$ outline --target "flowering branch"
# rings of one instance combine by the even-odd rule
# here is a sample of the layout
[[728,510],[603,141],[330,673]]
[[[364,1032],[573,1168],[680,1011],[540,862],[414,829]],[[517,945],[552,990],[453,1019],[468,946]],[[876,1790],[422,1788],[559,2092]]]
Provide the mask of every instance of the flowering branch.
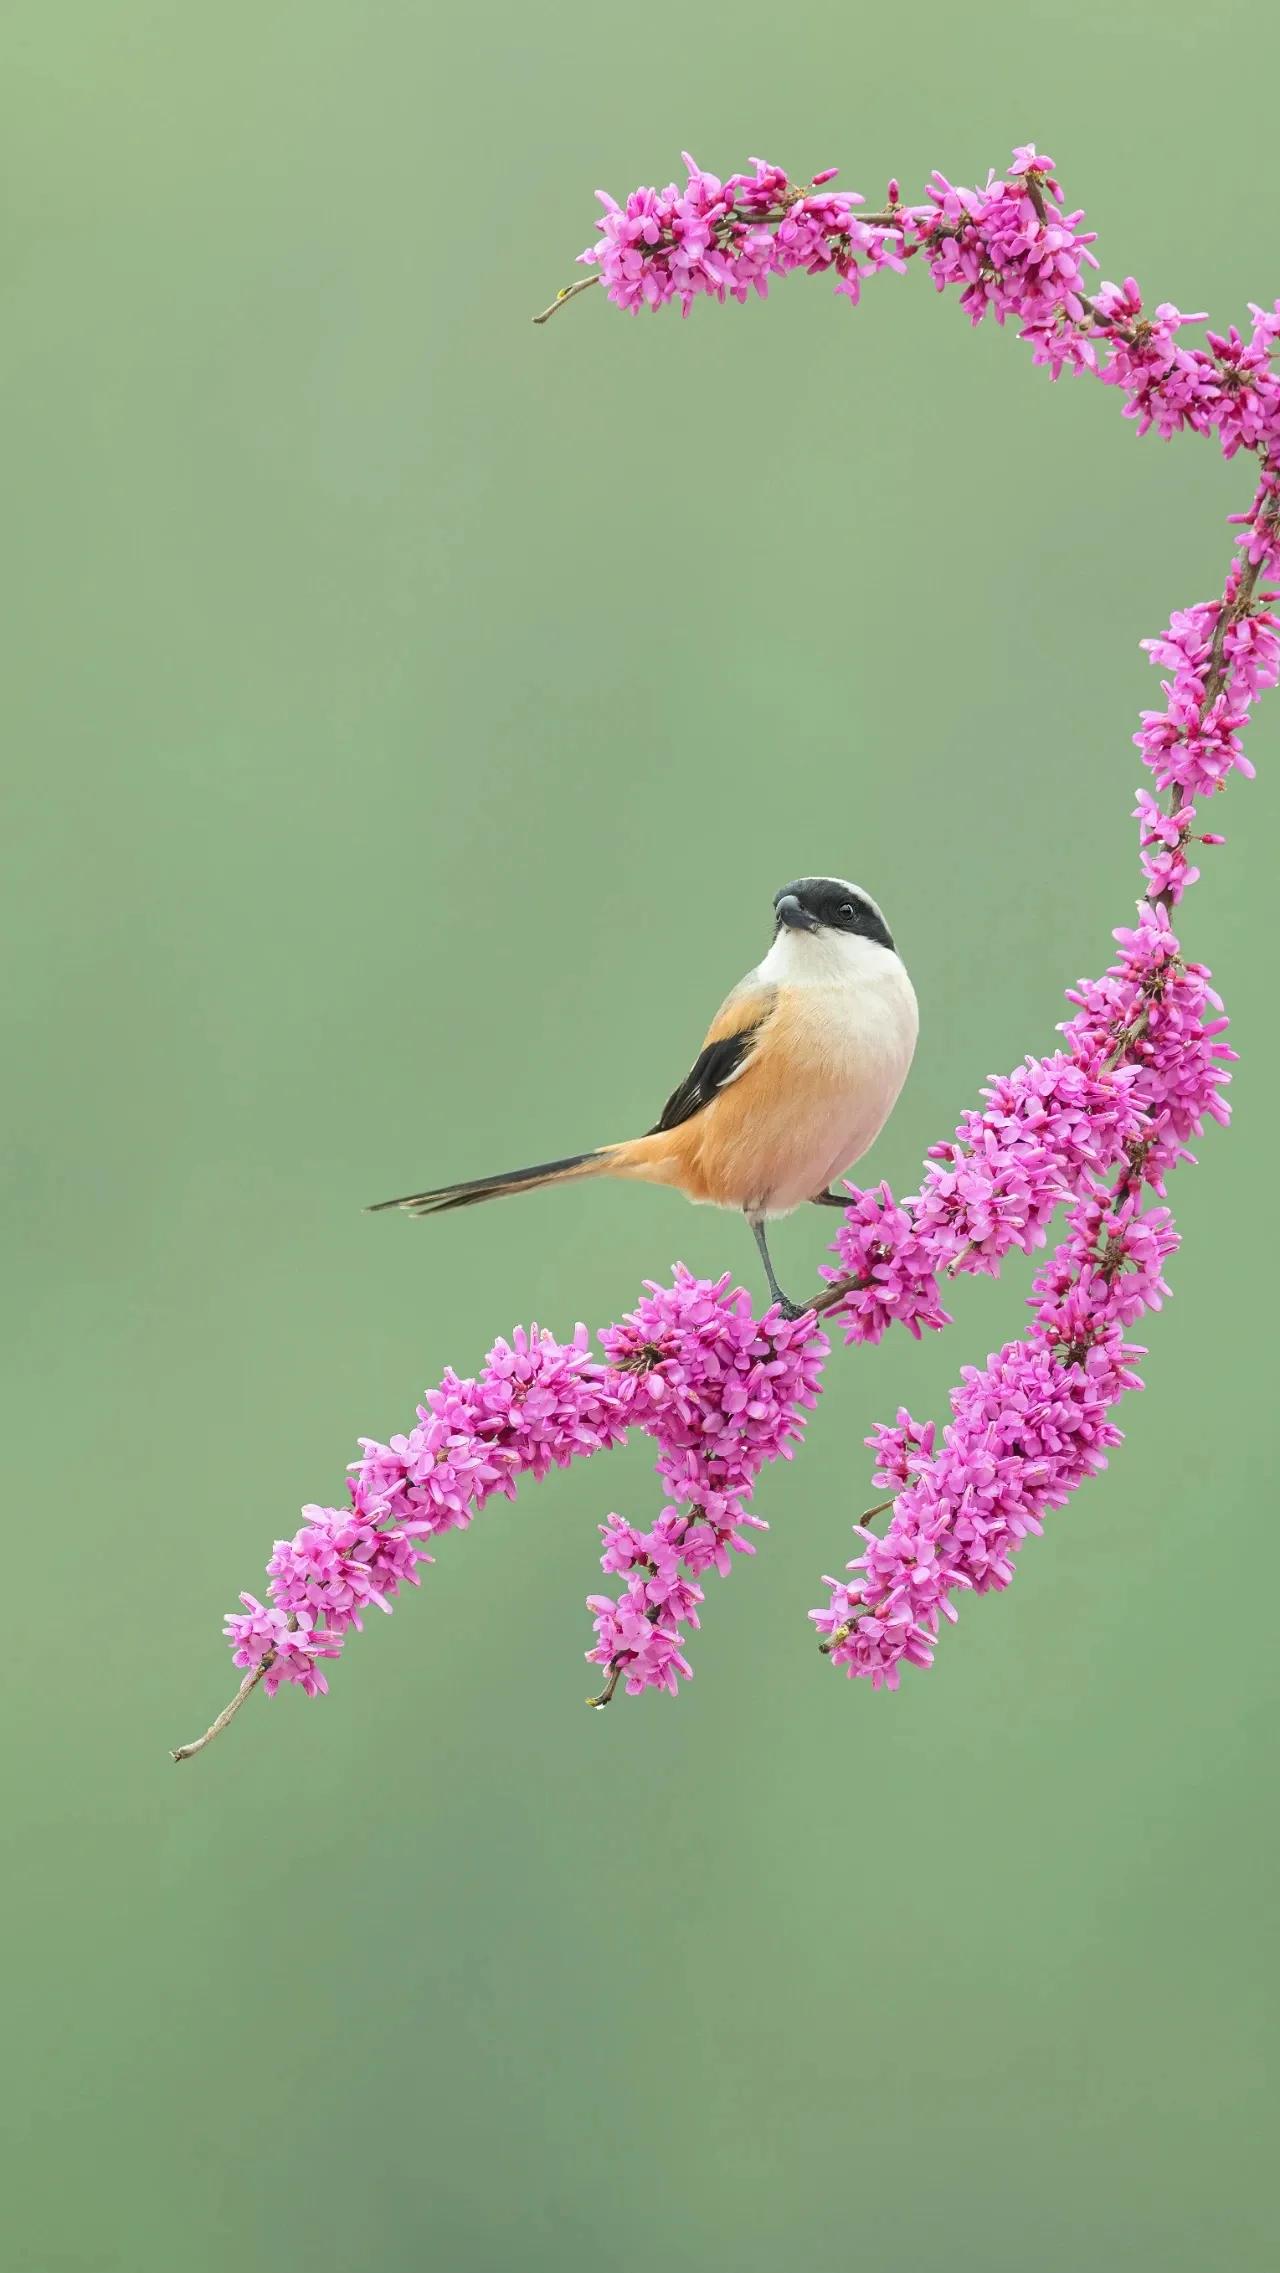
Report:
[[1070,990],[1061,1047],[992,1080],[950,1138],[930,1149],[919,1191],[898,1202],[887,1184],[851,1194],[822,1284],[804,1317],[754,1316],[747,1293],[677,1270],[592,1348],[582,1326],[567,1345],[535,1327],[496,1344],[474,1379],[447,1372],[406,1436],[363,1443],[344,1508],[308,1507],[296,1537],[275,1545],[266,1604],[247,1594],[226,1627],[242,1686],[205,1735],[172,1755],[188,1759],[222,1731],[258,1685],[269,1696],[286,1682],[313,1696],[370,1604],[383,1611],[431,1558],[425,1542],[467,1525],[488,1500],[642,1430],[654,1440],[665,1505],[647,1531],[612,1513],[603,1524],[603,1571],[623,1581],[620,1594],[590,1597],[602,1684],[591,1705],[688,1678],[684,1627],[696,1628],[706,1572],[726,1573],[765,1525],[751,1504],[761,1470],[794,1452],[821,1387],[825,1314],[851,1343],[948,1326],[938,1280],[999,1271],[1008,1252],[1039,1250],[1062,1209],[1066,1232],[1033,1281],[1030,1330],[961,1376],[942,1435],[905,1411],[869,1438],[884,1499],[854,1526],[863,1549],[812,1616],[824,1656],[877,1686],[897,1687],[902,1663],[930,1664],[941,1618],[955,1620],[957,1595],[1006,1587],[1017,1549],[1121,1441],[1113,1409],[1140,1381],[1128,1329],[1167,1297],[1164,1266],[1177,1245],[1165,1185],[1208,1119],[1225,1122],[1231,1052],[1207,968],[1186,959],[1170,917],[1198,876],[1189,848],[1224,840],[1197,827],[1197,802],[1252,771],[1240,739],[1254,700],[1280,677],[1280,643],[1268,580],[1280,573],[1280,309],[1251,308],[1251,334],[1207,332],[1205,347],[1183,347],[1179,332],[1204,321],[1163,302],[1147,315],[1135,281],[1082,291],[1083,266],[1096,266],[1081,212],[1063,213],[1052,161],[1025,147],[980,189],[957,188],[936,172],[921,205],[905,206],[895,181],[875,214],[821,173],[803,188],[764,162],[724,183],[688,162],[687,186],[602,199],[601,242],[580,257],[592,269],[533,319],[540,324],[598,280],[612,303],[629,310],[767,294],[771,279],[797,269],[833,276],[836,291],[857,305],[864,278],[920,260],[940,291],[955,286],[972,321],[1016,319],[1037,363],[1116,386],[1140,432],[1216,434],[1223,454],[1256,453],[1259,474],[1221,597],[1178,613],[1146,651],[1169,674],[1134,738],[1155,783],[1136,802],[1144,896],[1107,973]]

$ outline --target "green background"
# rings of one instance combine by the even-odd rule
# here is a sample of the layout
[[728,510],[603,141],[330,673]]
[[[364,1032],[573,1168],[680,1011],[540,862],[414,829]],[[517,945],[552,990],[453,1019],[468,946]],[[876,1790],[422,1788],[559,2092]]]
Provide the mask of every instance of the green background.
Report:
[[[598,1518],[656,1505],[643,1446],[496,1505],[341,1665],[328,1701],[258,1700],[213,1752],[179,1772],[167,1758],[231,1693],[219,1622],[304,1500],[334,1497],[358,1436],[407,1426],[420,1388],[521,1319],[604,1322],[673,1258],[758,1279],[745,1230],[657,1191],[597,1188],[422,1226],[359,1212],[382,1193],[556,1154],[646,1125],[726,987],[766,944],[771,891],[797,870],[852,872],[886,903],[922,998],[917,1070],[869,1169],[905,1188],[986,1075],[1050,1041],[1064,983],[1100,966],[1135,897],[1130,733],[1156,686],[1136,643],[1219,583],[1250,474],[1197,443],[1139,445],[1109,392],[1037,373],[1012,334],[970,330],[920,275],[874,282],[857,314],[799,278],[762,305],[631,324],[592,298],[531,329],[592,229],[594,185],[669,179],[683,144],[726,173],[758,150],[802,173],[839,161],[851,186],[980,176],[1026,136],[1053,152],[1100,234],[1103,269],[1228,321],[1280,290],[1267,152],[1280,32],[1244,5],[849,9],[438,8],[365,0],[106,6],[9,0],[2,42],[6,490],[7,1576],[9,2255],[22,2269],[685,2268],[825,2262],[964,2269],[1259,2266],[1271,2261],[1266,2065],[1272,2016],[1273,1209],[1278,719],[1265,713],[1188,929],[1235,1013],[1238,1122],[1175,1193],[1186,1242],[1123,1453],[894,1700],[826,1672],[803,1620],[868,1494],[864,1431],[900,1401],[936,1414],[959,1367],[1016,1328],[1026,1278],[961,1290],[948,1336],[839,1356],[802,1461],[764,1487],[765,1550],[711,1593],[688,1694],[582,1711]],[[781,1274],[803,1286],[830,1226],[809,1214],[778,1233]]]

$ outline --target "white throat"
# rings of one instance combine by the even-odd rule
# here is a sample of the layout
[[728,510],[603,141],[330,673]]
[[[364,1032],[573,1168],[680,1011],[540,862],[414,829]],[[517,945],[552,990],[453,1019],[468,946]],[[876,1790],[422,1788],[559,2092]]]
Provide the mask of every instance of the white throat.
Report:
[[755,975],[762,983],[783,986],[856,984],[888,971],[890,965],[901,967],[895,951],[865,936],[826,928],[818,932],[782,927]]

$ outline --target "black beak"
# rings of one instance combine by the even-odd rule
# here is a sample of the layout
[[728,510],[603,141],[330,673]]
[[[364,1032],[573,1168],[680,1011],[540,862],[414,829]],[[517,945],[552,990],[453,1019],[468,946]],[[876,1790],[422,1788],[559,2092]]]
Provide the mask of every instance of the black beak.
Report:
[[814,932],[820,928],[817,918],[806,909],[795,894],[788,893],[781,896],[775,904],[776,922],[781,926]]

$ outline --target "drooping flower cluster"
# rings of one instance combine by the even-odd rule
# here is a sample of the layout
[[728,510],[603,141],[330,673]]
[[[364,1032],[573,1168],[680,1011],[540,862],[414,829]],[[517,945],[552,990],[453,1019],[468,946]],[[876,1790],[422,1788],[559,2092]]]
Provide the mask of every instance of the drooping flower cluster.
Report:
[[608,1671],[604,1702],[621,1677],[630,1695],[650,1686],[676,1690],[678,1676],[689,1674],[679,1621],[698,1626],[699,1577],[712,1568],[727,1576],[731,1553],[755,1553],[748,1531],[767,1527],[747,1508],[756,1477],[767,1462],[790,1458],[802,1433],[804,1412],[816,1402],[827,1341],[811,1316],[788,1322],[776,1309],[757,1322],[744,1289],[731,1292],[728,1274],[712,1286],[677,1266],[672,1288],[653,1285],[635,1311],[600,1336],[612,1367],[634,1383],[632,1417],[658,1444],[657,1474],[669,1498],[652,1528],[641,1532],[614,1514],[601,1529],[606,1543],[601,1568],[626,1578],[619,1597],[591,1596],[597,1638],[588,1658]]
[[[904,1411],[868,1439],[893,1511],[883,1537],[860,1525],[862,1550],[814,1618],[833,1663],[892,1688],[904,1663],[926,1664],[957,1595],[1007,1586],[1017,1549],[1120,1441],[1112,1412],[1138,1380],[1128,1329],[1167,1295],[1163,1268],[1177,1241],[1166,1206],[1149,1205],[1206,1121],[1227,1119],[1225,1021],[1205,968],[1184,958],[1168,914],[1199,876],[1188,848],[1224,840],[1198,828],[1198,805],[1250,768],[1241,739],[1253,701],[1280,678],[1280,640],[1268,580],[1280,576],[1280,311],[1252,307],[1250,331],[1205,332],[1205,346],[1183,346],[1180,334],[1205,320],[1163,302],[1149,315],[1134,279],[1084,292],[1092,236],[1063,204],[1052,161],[1026,146],[980,189],[960,189],[935,172],[922,205],[904,206],[896,181],[875,215],[823,173],[801,188],[773,165],[721,182],[689,162],[686,188],[636,191],[623,208],[605,196],[601,243],[582,256],[624,309],[766,293],[771,276],[823,272],[856,304],[864,276],[920,258],[940,291],[955,287],[973,322],[1017,320],[1038,364],[1093,374],[1120,391],[1139,431],[1216,433],[1225,456],[1256,451],[1260,470],[1222,598],[1179,612],[1147,652],[1168,675],[1135,740],[1166,804],[1144,788],[1136,801],[1146,896],[1106,975],[1073,988],[1062,1048],[996,1079],[927,1160],[920,1193],[898,1203],[887,1185],[850,1195],[824,1299],[850,1341],[877,1341],[894,1321],[914,1335],[949,1324],[938,1276],[997,1270],[1008,1251],[1041,1248],[1057,1210],[1068,1209],[1068,1231],[1035,1278],[1031,1331],[962,1375],[942,1437]],[[610,1515],[601,1565],[622,1591],[590,1598],[605,1689],[675,1688],[688,1671],[683,1628],[697,1626],[702,1576],[752,1549],[754,1483],[765,1463],[791,1455],[817,1393],[825,1341],[814,1319],[753,1318],[747,1295],[678,1270],[671,1288],[654,1287],[593,1354],[582,1326],[568,1345],[537,1329],[496,1344],[474,1380],[447,1373],[406,1436],[363,1444],[344,1509],[308,1507],[296,1537],[276,1544],[265,1605],[247,1594],[226,1628],[246,1684],[323,1691],[325,1668],[370,1605],[384,1610],[430,1558],[427,1541],[467,1524],[488,1499],[643,1430],[655,1440],[665,1505],[647,1530]]]
[[[1118,1209],[1107,1233],[1106,1260],[1078,1266],[1077,1251],[1095,1203],[1085,1201],[1043,1280],[1038,1280],[1039,1306],[1030,1337],[1008,1343],[981,1368],[965,1367],[938,1450],[904,1437],[891,1449],[881,1442],[880,1480],[898,1486],[892,1519],[882,1538],[864,1529],[864,1546],[845,1580],[827,1579],[831,1601],[811,1614],[831,1661],[879,1686],[897,1687],[902,1663],[929,1666],[941,1617],[956,1617],[954,1594],[1006,1587],[1013,1575],[1012,1557],[1027,1535],[1040,1532],[1044,1515],[1102,1467],[1121,1434],[1109,1415],[1122,1395],[1142,1385],[1132,1361],[1143,1353],[1123,1338],[1130,1298],[1113,1307],[1110,1296],[1128,1259],[1127,1228],[1149,1220]],[[1137,1237],[1137,1269],[1151,1269],[1152,1234],[1144,1228]],[[1064,1272],[1068,1283],[1060,1299],[1055,1290]]]
[[929,1665],[941,1618],[956,1619],[955,1595],[1007,1587],[1013,1575],[1013,1557],[1025,1538],[1042,1530],[1042,1517],[1102,1466],[1122,1435],[1110,1414],[1123,1395],[1142,1385],[1133,1363],[1144,1353],[1125,1339],[1126,1329],[1169,1294],[1162,1270],[1178,1239],[1167,1208],[1143,1209],[1147,1163],[1140,1146],[1114,1193],[1095,1185],[1071,1208],[1069,1232],[1035,1280],[1031,1301],[1036,1315],[1028,1338],[1008,1343],[981,1368],[967,1367],[951,1398],[952,1417],[936,1450],[932,1426],[920,1427],[905,1411],[867,1440],[877,1456],[876,1482],[894,1494],[892,1519],[882,1537],[859,1525],[864,1544],[842,1580],[827,1578],[830,1602],[810,1613],[832,1662],[878,1686],[897,1687],[902,1663]]
[[[1036,1321],[1027,1343],[1010,1343],[980,1371],[967,1368],[940,1451],[906,1414],[868,1440],[879,1455],[876,1481],[898,1494],[890,1527],[849,1565],[850,1579],[827,1579],[832,1601],[812,1614],[833,1662],[880,1685],[896,1686],[900,1663],[930,1664],[940,1616],[955,1617],[953,1594],[1008,1584],[1017,1545],[1101,1463],[1094,1456],[1121,1436],[1105,1413],[1137,1380],[1122,1330],[1167,1294],[1161,1266],[1176,1242],[1167,1209],[1142,1210],[1144,1188],[1159,1191],[1207,1120],[1225,1121],[1231,1050],[1220,1038],[1227,1023],[1203,967],[1184,961],[1164,908],[1144,903],[1136,926],[1117,931],[1118,957],[1104,977],[1068,991],[1077,1014],[1061,1029],[1070,1047],[988,1087],[986,1113],[966,1115],[953,1146],[936,1147],[921,1195],[897,1209],[886,1196],[857,1195],[835,1244],[843,1266],[865,1278],[838,1305],[848,1341],[878,1340],[893,1315],[913,1329],[947,1322],[929,1310],[930,1269],[997,1269],[1005,1251],[1038,1247],[1061,1201],[1071,1202],[1071,1232],[1036,1281]],[[868,1256],[868,1230],[879,1225],[879,1251]],[[1121,1168],[1117,1197],[1102,1180]]]

